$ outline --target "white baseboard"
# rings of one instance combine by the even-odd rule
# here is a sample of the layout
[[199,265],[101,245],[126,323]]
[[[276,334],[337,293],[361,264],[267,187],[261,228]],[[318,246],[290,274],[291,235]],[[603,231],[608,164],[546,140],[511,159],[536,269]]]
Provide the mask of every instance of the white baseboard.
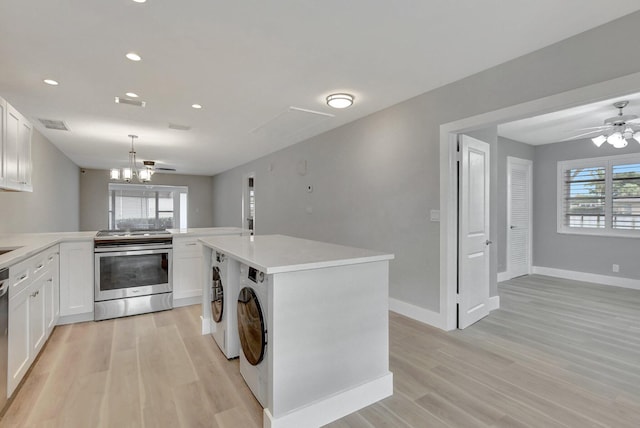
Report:
[[70,315],[64,316],[60,316],[57,321],[56,325],[61,325],[77,323],[89,321],[94,321],[94,312],[89,312],[87,313]]
[[493,296],[489,298],[489,302],[488,305],[489,311],[492,311],[500,308],[500,297],[498,296]]
[[174,296],[173,302],[173,306],[174,308],[199,304],[203,303],[202,302],[202,297],[200,296],[196,296],[192,297],[180,298],[176,299]]
[[265,408],[263,412],[263,428],[291,428],[323,426],[329,423],[392,395],[393,391],[393,374],[389,371],[386,375],[363,384],[346,391],[341,392],[298,409],[294,410],[276,418],[271,414],[270,409]]
[[640,280],[635,279],[612,276],[573,271],[546,267],[534,266],[531,273],[550,276],[566,279],[588,282],[625,288],[640,290]]
[[502,282],[511,279],[511,277],[508,271],[503,271],[505,272],[498,272],[497,277],[497,282]]
[[442,315],[439,313],[398,300],[399,299],[389,298],[389,309],[394,312],[415,320],[441,329],[446,330]]

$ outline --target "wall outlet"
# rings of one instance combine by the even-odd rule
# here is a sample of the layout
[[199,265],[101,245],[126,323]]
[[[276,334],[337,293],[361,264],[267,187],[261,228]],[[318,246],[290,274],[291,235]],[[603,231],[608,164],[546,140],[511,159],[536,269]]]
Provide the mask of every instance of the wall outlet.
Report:
[[617,273],[618,271],[619,273],[620,268],[621,267],[617,264],[613,264],[612,267],[612,271]]
[[440,210],[438,210],[432,209],[434,210],[430,210],[430,221],[435,222],[439,222],[440,220]]

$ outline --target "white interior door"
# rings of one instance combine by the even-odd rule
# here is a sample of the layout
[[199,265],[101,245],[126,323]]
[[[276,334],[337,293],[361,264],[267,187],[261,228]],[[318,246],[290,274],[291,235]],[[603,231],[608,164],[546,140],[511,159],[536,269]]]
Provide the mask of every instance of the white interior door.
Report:
[[458,267],[459,271],[458,280],[458,328],[465,328],[488,315],[490,272],[489,266],[490,256],[489,247],[491,243],[490,238],[489,220],[490,212],[490,148],[489,144],[465,135],[461,135],[460,142],[459,185],[459,255]]
[[507,211],[507,270],[509,278],[513,278],[531,273],[531,203],[532,193],[531,189],[532,171],[532,164],[531,160],[507,157]]

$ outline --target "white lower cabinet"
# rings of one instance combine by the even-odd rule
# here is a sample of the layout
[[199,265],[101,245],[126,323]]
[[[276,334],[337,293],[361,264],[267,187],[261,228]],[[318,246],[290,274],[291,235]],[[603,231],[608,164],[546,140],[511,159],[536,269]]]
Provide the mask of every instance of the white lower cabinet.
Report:
[[94,302],[94,252],[93,241],[87,242],[68,242],[60,244],[60,302],[59,313],[60,317],[74,316],[71,322],[93,320]]
[[8,366],[7,395],[11,396],[44,345],[55,325],[56,300],[58,293],[56,289],[59,283],[58,274],[58,246],[56,245],[22,262],[10,267],[8,347]]
[[202,246],[196,239],[184,239],[174,238],[173,243],[173,286],[174,302],[177,300],[198,297],[202,295],[202,283],[200,278],[201,272]]

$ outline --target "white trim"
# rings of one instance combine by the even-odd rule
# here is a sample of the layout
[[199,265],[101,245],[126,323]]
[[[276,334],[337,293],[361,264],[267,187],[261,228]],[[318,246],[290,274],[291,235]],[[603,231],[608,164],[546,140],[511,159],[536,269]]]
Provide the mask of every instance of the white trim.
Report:
[[412,319],[441,329],[445,329],[442,320],[441,314],[400,300],[392,298],[389,298],[389,310]]
[[440,316],[445,330],[452,330],[456,328],[456,319],[455,295],[457,272],[457,220],[457,184],[454,171],[452,171],[452,158],[455,158],[455,145],[450,144],[456,134],[515,120],[569,108],[626,95],[640,91],[640,72],[618,78],[526,102],[440,125],[440,208],[441,212],[440,233]]
[[173,304],[173,308],[195,305],[200,305],[202,301],[202,293],[200,292],[197,296],[193,296],[177,298],[176,299],[174,295]]
[[356,411],[385,398],[393,395],[393,374],[389,372],[381,377],[365,383],[356,387],[336,394],[285,414],[276,419],[267,407],[263,412],[263,428],[293,428],[323,426]]
[[492,296],[489,298],[488,305],[488,309],[489,311],[493,311],[499,309],[500,307],[500,297],[498,296]]
[[573,280],[600,284],[638,290],[640,290],[640,280],[628,278],[619,277],[597,274],[566,270],[546,267],[534,266],[533,269],[533,273],[536,274],[549,276]]
[[498,284],[500,282],[506,281],[512,278],[510,272],[506,271],[502,272],[498,272],[497,276],[497,280]]
[[514,165],[524,166],[527,170],[528,178],[527,184],[528,208],[528,225],[527,223],[528,235],[527,274],[530,274],[532,270],[532,254],[533,250],[532,245],[533,236],[532,223],[532,219],[533,209],[532,202],[533,162],[530,160],[507,156],[507,211],[506,220],[507,218],[506,260],[507,271],[512,279],[515,275],[511,265],[511,241],[512,237],[510,221],[511,217],[511,206],[512,194],[511,190],[512,180],[512,169]]
[[57,321],[56,325],[60,325],[71,324],[89,321],[94,321],[94,312],[88,312],[88,313],[68,315],[66,316],[60,316]]

